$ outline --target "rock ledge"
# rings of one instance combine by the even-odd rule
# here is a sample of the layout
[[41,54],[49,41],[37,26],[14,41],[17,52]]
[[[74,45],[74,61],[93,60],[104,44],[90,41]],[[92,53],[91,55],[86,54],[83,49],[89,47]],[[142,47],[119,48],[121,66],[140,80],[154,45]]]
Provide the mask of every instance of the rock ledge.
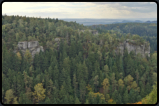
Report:
[[44,50],[42,46],[39,46],[39,42],[37,41],[24,41],[22,42],[18,42],[18,46],[17,50],[14,50],[14,53],[17,53],[20,49],[22,51],[23,55],[24,55],[27,49],[29,50],[32,56],[33,59],[35,55],[35,54],[40,52],[40,50],[44,52]]

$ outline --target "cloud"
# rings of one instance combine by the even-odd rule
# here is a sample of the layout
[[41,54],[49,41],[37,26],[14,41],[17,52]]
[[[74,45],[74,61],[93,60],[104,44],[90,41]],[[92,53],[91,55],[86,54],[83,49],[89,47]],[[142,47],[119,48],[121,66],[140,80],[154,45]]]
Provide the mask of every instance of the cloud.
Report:
[[129,10],[130,11],[144,13],[142,12],[146,13],[151,12],[156,12],[157,14],[157,4],[154,2],[91,2],[94,3],[98,5],[106,5],[113,8],[117,10]]
[[30,14],[36,16],[42,16],[40,17],[45,18],[47,16],[48,17],[57,18],[65,16],[66,17],[67,17],[72,15],[68,12],[37,12]]
[[134,17],[147,18],[144,16],[155,18],[157,18],[157,4],[154,2],[4,2],[2,5],[2,14],[13,15],[19,15],[34,16],[39,17],[39,16],[43,17],[47,17],[68,18],[129,18]]

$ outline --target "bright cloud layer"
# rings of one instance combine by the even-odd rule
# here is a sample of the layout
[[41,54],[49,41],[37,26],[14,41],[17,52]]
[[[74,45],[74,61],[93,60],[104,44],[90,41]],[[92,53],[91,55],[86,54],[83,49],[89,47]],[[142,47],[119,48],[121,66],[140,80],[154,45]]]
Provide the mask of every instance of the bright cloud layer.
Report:
[[24,15],[32,17],[39,17],[39,16],[43,18],[49,17],[52,18],[99,18],[97,19],[104,18],[129,18],[156,18],[157,20],[157,4],[154,2],[4,2],[2,5],[2,14],[13,15],[17,15],[24,16]]

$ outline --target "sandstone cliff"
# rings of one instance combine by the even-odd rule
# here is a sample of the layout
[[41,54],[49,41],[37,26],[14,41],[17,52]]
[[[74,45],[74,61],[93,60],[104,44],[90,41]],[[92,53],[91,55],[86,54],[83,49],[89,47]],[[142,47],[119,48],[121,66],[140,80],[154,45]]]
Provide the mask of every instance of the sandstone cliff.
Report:
[[27,48],[29,50],[32,56],[33,59],[35,55],[35,54],[40,52],[41,51],[39,50],[44,51],[43,47],[41,45],[40,47],[38,41],[30,41],[26,42],[28,41],[24,41],[22,42],[18,42],[18,46],[17,50],[13,51],[16,53],[17,51],[21,50],[23,54],[25,54]]
[[129,39],[125,40],[123,43],[119,43],[119,44],[116,49],[115,52],[118,53],[120,52],[123,57],[124,50],[127,48],[129,54],[131,51],[134,51],[135,53],[136,54],[140,53],[142,56],[143,57],[147,56],[146,55],[147,53],[150,58],[150,44],[149,46],[147,42],[143,43],[145,44],[140,45],[136,45],[133,40],[130,40]]
[[[88,31],[94,35],[98,35],[98,31],[94,30],[88,30]],[[86,30],[81,30],[81,32],[85,32]],[[79,33],[80,35],[80,32]]]
[[55,38],[55,40],[54,40],[57,44],[57,50],[59,50],[60,43],[61,39],[59,38]]

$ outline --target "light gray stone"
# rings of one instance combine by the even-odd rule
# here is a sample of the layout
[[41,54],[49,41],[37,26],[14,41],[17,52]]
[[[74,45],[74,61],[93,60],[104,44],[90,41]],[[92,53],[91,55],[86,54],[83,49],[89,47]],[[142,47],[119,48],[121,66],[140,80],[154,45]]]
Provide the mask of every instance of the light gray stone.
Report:
[[124,43],[119,43],[119,44],[115,52],[118,53],[120,52],[123,57],[124,47]]
[[43,46],[40,46],[41,51],[44,52]]
[[33,59],[35,55],[35,54],[40,52],[40,47],[39,47],[37,48],[36,48],[31,52],[32,56]]
[[94,35],[98,35],[98,31],[96,31],[92,30],[92,34]]
[[28,48],[33,48],[39,46],[39,45],[38,41],[31,41],[29,42],[28,43]]
[[136,46],[132,45],[133,44],[126,43],[126,47],[128,51],[128,55],[131,51],[135,51],[136,50]]
[[142,45],[137,45],[133,44],[135,41],[127,39],[128,40],[126,40],[122,43],[121,43],[118,45],[116,50],[114,51],[117,53],[119,53],[120,52],[123,57],[124,49],[128,48],[127,49],[129,54],[131,51],[134,51],[136,55],[137,54],[139,53],[143,56],[141,57],[145,57],[145,56],[147,53],[150,58],[150,46],[148,46],[146,42]]
[[55,42],[59,42],[60,40],[60,38],[55,38]]
[[145,49],[145,54],[148,54],[149,58],[150,56],[150,47],[149,45],[147,49]]
[[[27,49],[29,50],[33,58],[34,58],[35,54],[40,52],[40,50],[44,52],[44,50],[42,46],[39,46],[39,45],[38,41],[28,41],[30,42],[25,41],[23,42],[18,42],[18,49],[21,50],[23,55],[24,55]],[[18,50],[14,50],[14,53],[18,52],[16,51]]]
[[[88,30],[88,31],[94,35],[98,35],[98,31],[94,30]],[[81,32],[85,32],[86,30],[81,30]]]
[[18,42],[18,48],[21,49],[27,49],[27,41],[22,41],[24,42]]

